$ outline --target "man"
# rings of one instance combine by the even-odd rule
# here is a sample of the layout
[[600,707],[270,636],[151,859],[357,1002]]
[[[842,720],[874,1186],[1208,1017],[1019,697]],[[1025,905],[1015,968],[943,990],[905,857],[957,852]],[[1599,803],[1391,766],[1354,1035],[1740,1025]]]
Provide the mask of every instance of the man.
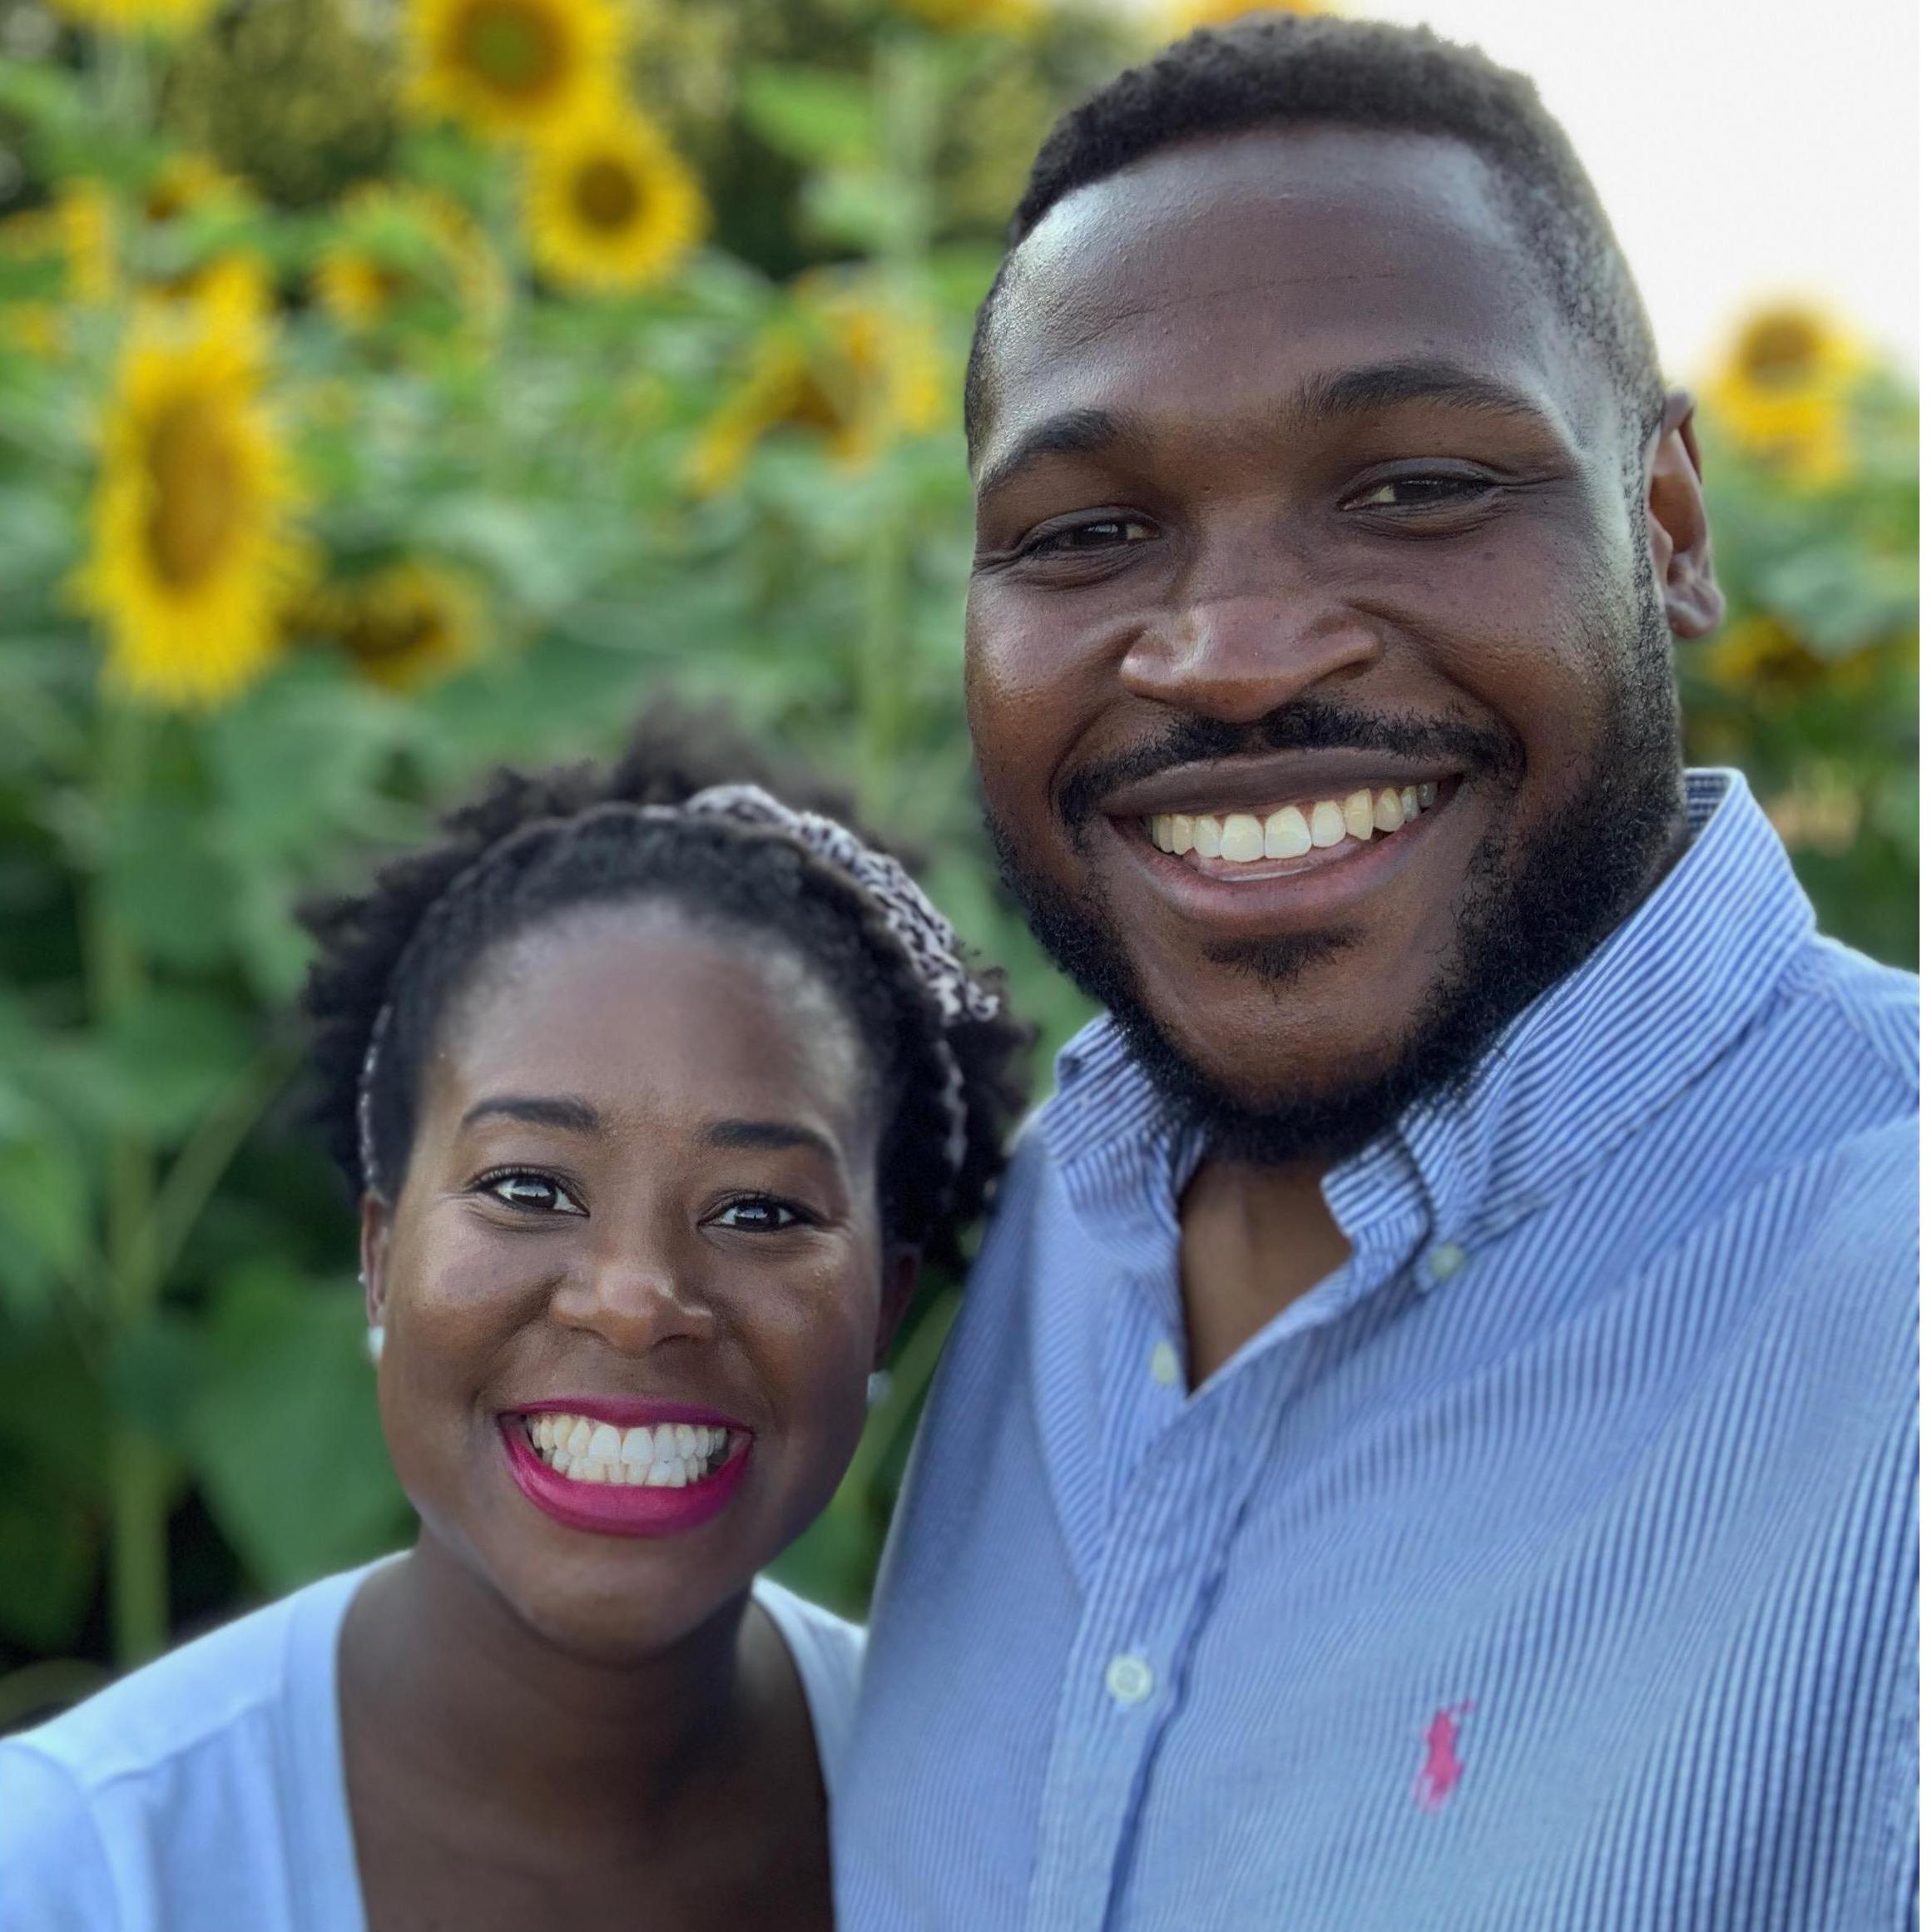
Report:
[[1061,1057],[1058,1092],[1026,1132],[938,1383],[883,1578],[836,1850],[848,1932],[1337,1928],[1870,1932],[1911,1915],[1916,983],[1821,939],[1775,835],[1737,775],[1682,771],[1670,646],[1719,622],[1689,398],[1662,389],[1642,308],[1579,164],[1524,82],[1422,33],[1276,15],[1184,42],[1071,114],[1042,150],[981,324],[968,389],[978,537],[968,615],[968,701],[992,828],[1039,937],[1109,1012]]

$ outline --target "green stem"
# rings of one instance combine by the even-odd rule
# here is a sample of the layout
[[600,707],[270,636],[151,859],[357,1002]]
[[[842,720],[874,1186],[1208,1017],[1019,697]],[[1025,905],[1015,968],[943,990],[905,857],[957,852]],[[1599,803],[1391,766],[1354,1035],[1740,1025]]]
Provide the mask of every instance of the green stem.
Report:
[[[879,150],[893,187],[893,216],[875,257],[886,302],[904,324],[914,322],[924,303],[933,224],[933,181],[939,123],[937,81],[931,47],[920,36],[890,34],[879,46],[873,74]],[[915,531],[899,490],[880,489],[863,563],[863,615],[857,670],[862,793],[874,815],[890,816],[895,807],[892,775],[903,767],[909,695],[905,671],[911,550]],[[893,452],[889,443],[878,460],[889,464]]]
[[[161,1446],[131,1420],[121,1417],[111,1426],[108,1444],[109,1513],[108,1583],[110,1629],[116,1662],[126,1669],[158,1652],[166,1643],[168,1618],[166,1534],[167,1469]],[[155,1152],[145,1135],[130,1128],[111,1134],[107,1152],[105,1315],[110,1343],[142,1324],[152,1312],[159,1287],[153,1261]],[[139,1002],[146,983],[145,963],[111,902],[103,862],[96,875],[88,906],[88,963],[94,1023],[110,1027]],[[123,703],[103,701],[97,785],[103,843],[111,843],[136,804],[143,787],[148,721]]]

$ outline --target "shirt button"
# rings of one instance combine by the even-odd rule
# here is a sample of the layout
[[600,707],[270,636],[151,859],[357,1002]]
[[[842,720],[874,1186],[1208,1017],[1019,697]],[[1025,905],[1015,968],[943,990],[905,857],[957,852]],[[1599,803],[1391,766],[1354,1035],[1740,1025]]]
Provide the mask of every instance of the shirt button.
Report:
[[1464,1250],[1455,1242],[1445,1242],[1431,1248],[1426,1257],[1426,1266],[1433,1281],[1439,1283],[1448,1281],[1462,1269],[1467,1259]]
[[1149,1664],[1139,1656],[1125,1653],[1114,1657],[1107,1667],[1105,1680],[1107,1691],[1119,1706],[1129,1707],[1141,1703],[1151,1695],[1154,1687],[1154,1673]]
[[1153,1380],[1162,1387],[1173,1387],[1181,1378],[1181,1364],[1177,1351],[1168,1341],[1162,1340],[1155,1345],[1150,1355],[1149,1368]]

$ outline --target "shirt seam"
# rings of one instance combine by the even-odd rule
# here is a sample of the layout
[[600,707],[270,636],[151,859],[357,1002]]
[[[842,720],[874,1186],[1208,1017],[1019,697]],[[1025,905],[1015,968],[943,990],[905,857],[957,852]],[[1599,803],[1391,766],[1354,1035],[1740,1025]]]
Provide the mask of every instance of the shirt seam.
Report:
[[66,1786],[82,1817],[99,1870],[103,1873],[112,1900],[116,1928],[126,1922],[117,1874],[95,1809],[100,1789],[84,1781],[74,1767],[44,1746],[16,1736],[0,1741],[7,1748],[37,1761]]

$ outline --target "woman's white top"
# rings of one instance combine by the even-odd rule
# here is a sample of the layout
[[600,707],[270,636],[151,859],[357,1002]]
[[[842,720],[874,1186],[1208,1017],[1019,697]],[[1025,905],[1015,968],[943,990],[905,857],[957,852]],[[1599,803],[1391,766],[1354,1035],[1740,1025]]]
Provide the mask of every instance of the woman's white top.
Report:
[[[181,1647],[36,1730],[0,1741],[0,1932],[362,1932],[364,1921],[344,1780],[337,1700],[337,1639],[364,1568],[325,1579]],[[863,1642],[862,1631],[763,1578],[753,1590],[787,1642],[805,1692],[829,1793],[850,1727]]]

